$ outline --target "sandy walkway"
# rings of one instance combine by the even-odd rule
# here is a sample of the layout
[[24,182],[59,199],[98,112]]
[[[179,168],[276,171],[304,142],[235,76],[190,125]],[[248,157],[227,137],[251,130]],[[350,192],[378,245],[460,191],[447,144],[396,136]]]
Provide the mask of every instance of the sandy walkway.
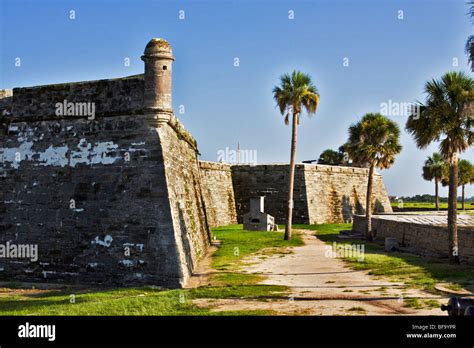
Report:
[[279,285],[284,285],[291,288],[291,294],[288,298],[264,301],[232,299],[214,301],[212,305],[217,311],[269,309],[281,314],[335,315],[447,315],[437,308],[419,310],[405,307],[405,299],[414,297],[420,300],[440,299],[440,297],[413,289],[407,289],[403,283],[396,283],[370,276],[364,271],[355,271],[348,268],[341,259],[326,256],[327,252],[326,244],[315,237],[312,231],[304,231],[299,232],[305,242],[304,246],[292,248],[293,253],[287,254],[275,254],[262,260],[262,255],[256,255],[245,260],[247,265],[242,272],[264,275],[265,279],[260,284]]

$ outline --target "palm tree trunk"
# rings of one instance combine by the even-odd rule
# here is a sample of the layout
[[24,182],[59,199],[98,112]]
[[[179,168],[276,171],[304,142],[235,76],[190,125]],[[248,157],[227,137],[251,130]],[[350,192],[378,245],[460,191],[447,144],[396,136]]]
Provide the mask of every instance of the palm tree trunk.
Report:
[[436,210],[439,211],[439,200],[438,185],[438,181],[435,177],[435,200]]
[[291,147],[290,168],[290,172],[288,194],[288,210],[286,226],[285,231],[284,240],[291,240],[292,236],[292,215],[294,203],[293,200],[293,193],[295,170],[296,149],[297,137],[297,120],[298,114],[294,112],[292,122],[292,134]]
[[366,221],[367,219],[366,228],[366,236],[367,240],[371,241],[373,240],[372,229],[371,216],[372,218],[372,194],[373,180],[374,164],[371,164],[369,169],[368,180],[367,188],[366,203]]
[[464,212],[465,208],[465,185],[462,185],[462,209]]
[[449,172],[449,184],[448,207],[448,231],[449,255],[449,259],[451,263],[459,263],[458,235],[457,232],[457,197],[458,175],[458,155],[456,151],[452,157],[450,161]]

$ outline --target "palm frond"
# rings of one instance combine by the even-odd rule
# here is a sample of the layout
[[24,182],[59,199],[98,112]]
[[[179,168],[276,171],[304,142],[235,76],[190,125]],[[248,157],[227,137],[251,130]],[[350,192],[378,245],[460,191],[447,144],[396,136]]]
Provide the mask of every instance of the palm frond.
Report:
[[425,148],[434,141],[440,141],[439,150],[442,156],[446,159],[452,158],[453,154],[457,152],[463,152],[472,144],[474,137],[472,127],[474,123],[473,117],[474,109],[474,80],[462,72],[448,72],[439,79],[435,79],[428,81],[425,85],[426,100],[424,104],[419,104],[420,113],[414,115],[410,115],[406,124],[406,130],[413,135],[416,143],[419,148]]
[[400,134],[400,130],[397,124],[380,114],[368,113],[360,121],[350,126],[349,131],[349,138],[344,147],[354,163],[371,165],[372,164],[382,169],[390,167],[394,163],[396,155],[401,152],[402,147],[399,141]]
[[319,95],[316,88],[313,84],[309,75],[303,73],[298,71],[294,71],[290,74],[285,74],[280,77],[280,86],[275,86],[273,89],[273,97],[280,112],[284,117],[285,124],[289,124],[289,113],[291,112],[296,118],[298,124],[302,108],[304,108],[309,116],[315,113],[319,104]]

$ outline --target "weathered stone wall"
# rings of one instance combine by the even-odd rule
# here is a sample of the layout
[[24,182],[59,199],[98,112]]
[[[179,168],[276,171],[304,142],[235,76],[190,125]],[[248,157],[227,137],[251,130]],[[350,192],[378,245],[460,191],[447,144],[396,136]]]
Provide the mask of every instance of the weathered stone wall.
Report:
[[227,164],[202,161],[199,161],[200,167],[202,189],[208,221],[211,227],[233,224],[237,223],[237,216],[235,204],[234,191],[232,181],[232,175],[231,166]]
[[130,115],[142,113],[143,105],[143,96],[144,82],[143,75],[137,75],[126,78],[69,83],[50,85],[19,88],[13,89],[13,94],[11,108],[9,118],[13,120],[42,119],[64,119],[65,115],[57,115],[57,111],[56,104],[65,102],[80,103],[94,102],[95,106],[95,113],[97,116],[122,115]]
[[[361,213],[365,211],[365,203],[368,169],[360,168],[304,164],[297,164],[295,175],[293,219],[295,223],[313,224],[318,223],[345,222],[352,219],[352,213]],[[265,211],[275,217],[277,224],[286,222],[287,205],[289,165],[283,164],[273,165],[240,165],[232,166],[233,184],[235,192],[236,204],[239,222],[243,221],[241,216],[249,210],[248,203],[250,198],[256,196],[265,196]],[[374,207],[376,211],[391,212],[390,203],[381,176],[376,173],[374,183]]]
[[197,158],[197,148],[196,143],[189,133],[184,130],[178,120],[174,116],[170,123],[157,128],[162,146],[163,156],[168,192],[168,197],[174,228],[175,237],[172,243],[176,245],[182,270],[183,284],[191,274],[199,259],[206,253],[210,240],[210,229],[205,214],[203,197],[201,188],[199,166]]
[[[313,224],[324,223],[337,223],[351,221],[353,214],[364,214],[366,205],[366,197],[368,174],[368,169],[338,166],[320,165],[305,165],[305,182],[308,208],[309,212],[309,223]],[[373,190],[373,206],[375,212],[390,212],[392,211],[389,199],[381,175],[377,173],[374,175]]]
[[[375,240],[381,243],[388,237],[397,239],[401,247],[415,253],[426,256],[444,257],[448,258],[448,234],[446,225],[431,225],[421,221],[417,222],[400,221],[396,219],[388,219],[383,216],[374,216],[372,219],[372,228],[376,235]],[[458,226],[458,241],[460,260],[474,263],[474,225],[472,226]],[[366,220],[364,216],[354,215],[353,231],[365,234]]]
[[[288,204],[288,191],[289,165],[279,164],[271,165],[238,165],[232,166],[233,182],[235,193],[237,213],[239,223],[242,223],[242,216],[249,211],[249,202],[251,197],[261,196],[265,196],[264,208],[265,212],[275,217],[276,223],[285,223]],[[301,164],[297,164],[295,174],[293,219],[295,223],[308,223],[309,221],[304,171],[305,165]]]
[[[159,222],[167,219],[169,212],[161,146],[157,135],[147,127],[143,117],[124,116],[119,118],[102,118],[91,122],[84,120],[65,120],[25,123],[10,123],[2,148],[4,171],[0,209],[2,213],[0,243],[39,244],[39,261],[33,263],[26,260],[16,260],[12,263],[0,258],[0,277],[4,279],[26,280],[77,281],[104,283],[147,282],[157,281],[156,275],[172,274],[172,266],[160,261],[172,252],[163,240],[172,237]],[[130,258],[125,255],[127,245],[131,250]],[[130,161],[124,160],[127,152],[130,156]]]
[[[209,229],[205,216],[199,178],[196,142],[174,116],[168,123],[157,125],[141,112],[140,96],[143,92],[143,79],[114,80],[78,84],[14,90],[12,113],[3,115],[0,127],[1,186],[0,201],[0,244],[38,245],[38,260],[0,258],[0,280],[74,282],[127,285],[154,284],[169,287],[178,287],[184,284],[201,256],[205,253],[209,242]],[[63,98],[76,102],[91,101],[98,106],[96,118],[92,120],[82,117],[61,118],[51,113],[56,102],[61,102]]]

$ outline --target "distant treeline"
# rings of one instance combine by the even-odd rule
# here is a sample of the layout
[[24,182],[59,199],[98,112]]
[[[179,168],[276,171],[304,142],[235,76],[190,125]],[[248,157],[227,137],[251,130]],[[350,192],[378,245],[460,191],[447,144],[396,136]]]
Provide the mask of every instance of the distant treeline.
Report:
[[[428,194],[424,194],[422,195],[417,195],[409,197],[410,196],[389,196],[391,202],[398,202],[400,199],[404,202],[419,202],[434,203],[435,201],[435,196],[433,195]],[[449,198],[445,197],[439,197],[439,201],[442,202],[447,202]],[[473,202],[474,204],[474,195],[473,197],[467,198],[466,198],[465,202]],[[460,201],[462,197],[458,197],[458,201]]]

